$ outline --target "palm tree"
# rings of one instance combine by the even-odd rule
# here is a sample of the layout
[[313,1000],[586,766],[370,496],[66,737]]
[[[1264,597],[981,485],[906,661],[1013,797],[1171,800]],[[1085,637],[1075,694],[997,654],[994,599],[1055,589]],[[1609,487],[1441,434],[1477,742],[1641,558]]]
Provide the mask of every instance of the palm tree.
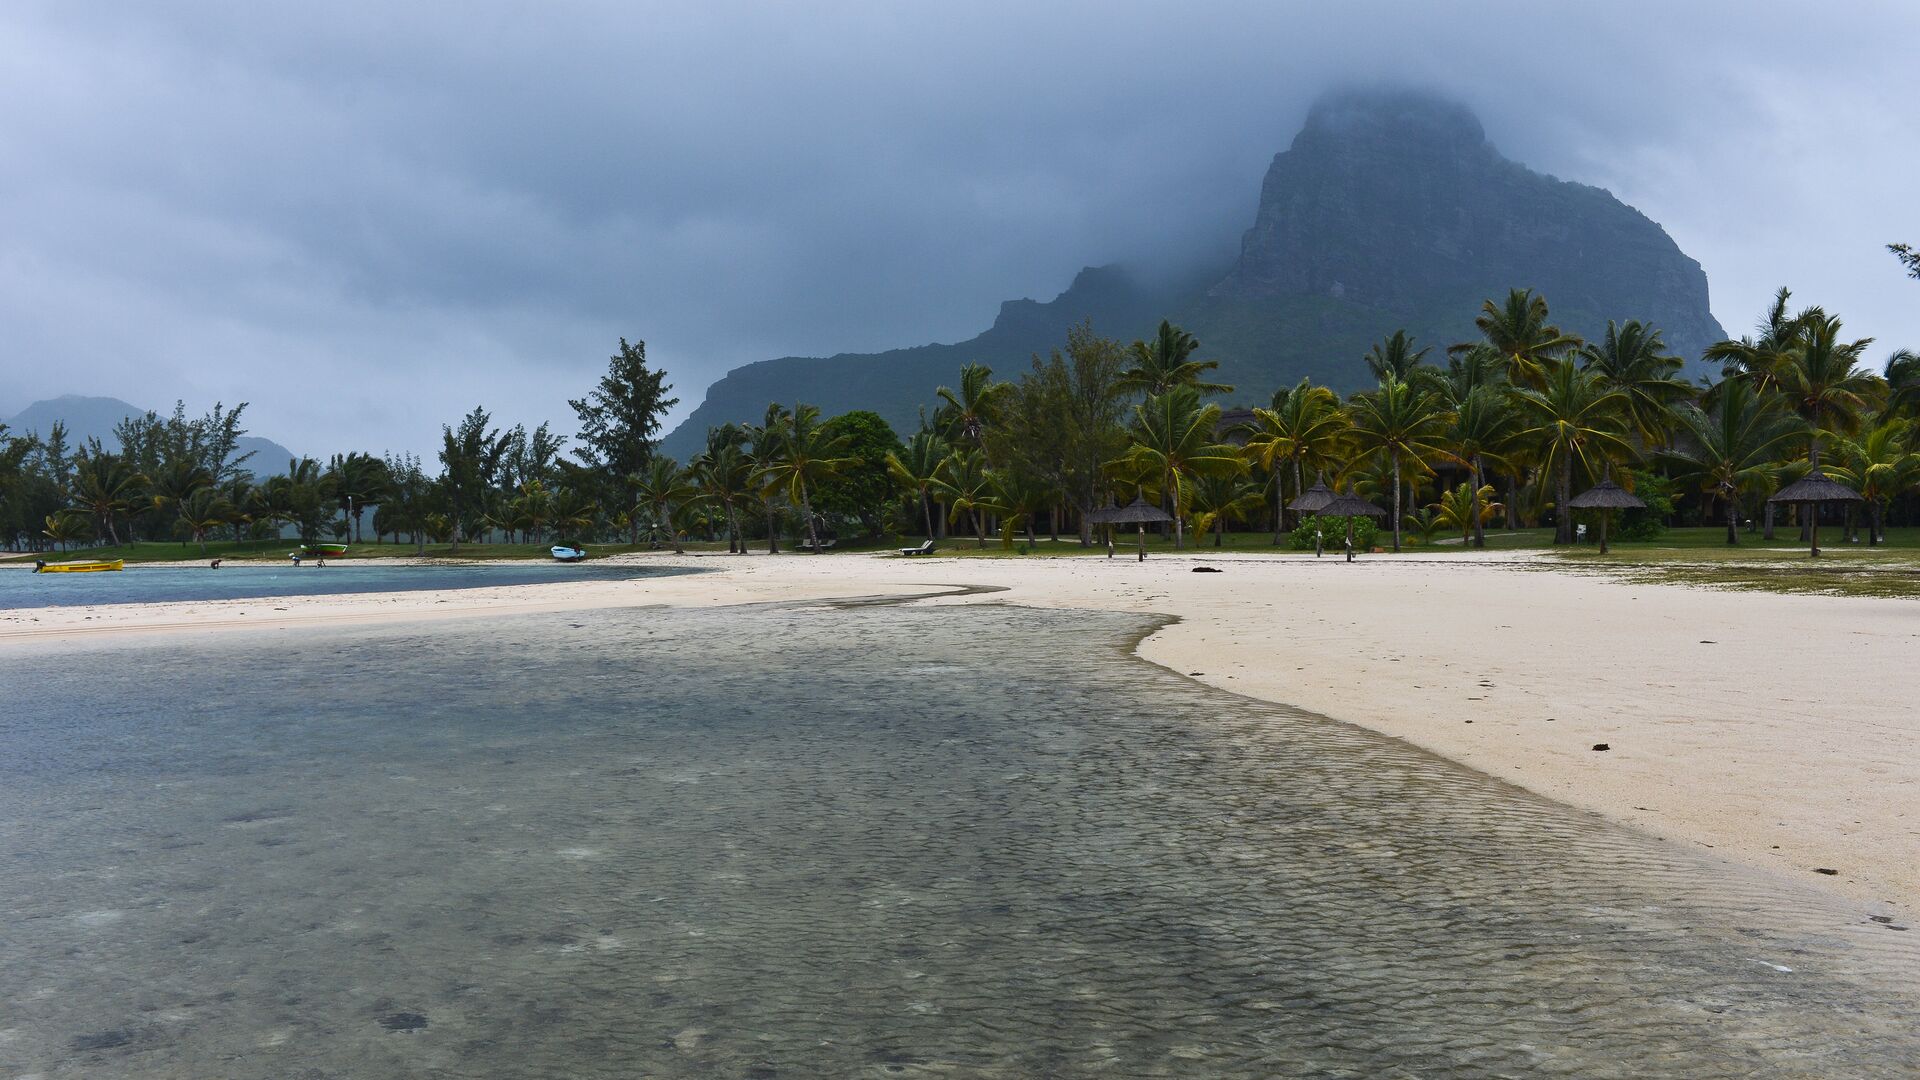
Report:
[[[1473,499],[1483,490],[1493,490],[1485,484],[1487,464],[1504,465],[1509,461],[1508,453],[1518,428],[1517,416],[1509,389],[1502,384],[1473,386],[1461,399],[1451,402],[1449,421],[1442,437],[1448,455],[1468,469],[1469,479],[1465,489]],[[1477,548],[1485,549],[1484,523],[1488,515],[1475,512],[1462,518],[1472,523],[1471,544]]]
[[192,540],[198,543],[201,555],[206,555],[206,536],[209,531],[227,523],[232,514],[233,508],[220,491],[212,487],[203,487],[196,490],[179,504],[178,523],[187,530]]
[[1885,376],[1890,392],[1887,408],[1891,412],[1897,411],[1912,416],[1920,416],[1920,353],[1902,348],[1891,355],[1885,369]]
[[1413,349],[1413,339],[1401,328],[1388,338],[1371,346],[1364,359],[1375,382],[1384,382],[1390,375],[1402,381],[1410,381],[1424,368],[1423,361],[1430,348]]
[[563,488],[554,493],[551,506],[553,528],[558,538],[568,538],[593,528],[597,507],[575,489]]
[[1883,539],[1882,515],[1886,503],[1895,496],[1911,488],[1920,477],[1920,456],[1909,449],[1913,422],[1897,418],[1887,418],[1863,432],[1857,440],[1843,441],[1838,449],[1842,467],[1834,471],[1840,479],[1857,489],[1864,498],[1869,519],[1869,546],[1877,546]]
[[115,517],[131,508],[138,493],[146,484],[146,478],[132,469],[120,455],[91,452],[82,454],[76,465],[73,482],[73,498],[79,505],[93,516],[98,528],[108,536],[113,546],[120,546]]
[[1768,373],[1793,410],[1807,423],[1810,440],[1808,458],[1811,467],[1819,468],[1822,435],[1830,431],[1844,435],[1858,431],[1866,414],[1885,397],[1886,385],[1878,376],[1858,366],[1872,338],[1845,342],[1840,339],[1841,319],[1812,308],[1804,317],[1802,331],[1794,346],[1778,357]]
[[153,510],[164,517],[177,511],[182,504],[197,491],[214,485],[215,479],[210,471],[191,459],[181,458],[168,463],[153,475],[148,486],[148,500]]
[[1403,468],[1410,465],[1426,472],[1425,462],[1447,452],[1444,437],[1448,415],[1440,395],[1390,375],[1377,390],[1356,395],[1350,404],[1354,442],[1363,453],[1383,455],[1390,463],[1393,494],[1391,513],[1394,552],[1401,551]]
[[889,473],[903,489],[915,492],[922,509],[928,539],[933,539],[935,534],[929,492],[935,481],[938,471],[948,452],[948,447],[937,433],[923,428],[913,436],[900,451],[888,453],[886,460]]
[[675,554],[684,554],[684,546],[673,518],[673,506],[697,496],[698,490],[676,460],[670,457],[656,455],[650,459],[642,472],[632,479],[632,484],[640,499],[652,509],[656,521],[667,528]]
[[1707,412],[1692,406],[1678,412],[1679,445],[1666,455],[1675,468],[1676,478],[1721,499],[1725,508],[1726,544],[1737,547],[1741,493],[1770,486],[1775,477],[1775,464],[1783,448],[1798,434],[1798,428],[1770,395],[1761,394],[1747,379],[1736,377],[1721,382]]
[[1283,479],[1290,463],[1296,495],[1304,489],[1304,466],[1310,463],[1321,469],[1332,462],[1348,432],[1349,420],[1332,389],[1314,385],[1305,377],[1294,387],[1276,393],[1272,409],[1255,408],[1244,451],[1250,462],[1270,472],[1273,478],[1276,511],[1274,545],[1280,544],[1285,531]]
[[1753,334],[1737,340],[1725,340],[1708,347],[1703,358],[1722,363],[1723,378],[1746,377],[1758,380],[1764,388],[1784,356],[1800,339],[1806,323],[1818,309],[1806,309],[1796,315],[1788,315],[1791,291],[1782,286],[1757,325]]
[[[749,457],[753,467],[753,484],[758,485],[758,478],[774,467],[781,455],[781,449],[793,416],[786,407],[778,403],[769,403],[761,425],[745,425],[744,430],[751,445]],[[768,532],[768,554],[778,554],[778,508],[772,497],[763,490],[761,496]]]
[[1480,546],[1484,547],[1484,521],[1502,508],[1499,503],[1492,501],[1496,493],[1491,485],[1476,487],[1467,482],[1456,487],[1443,490],[1437,503],[1433,504],[1435,526],[1449,528],[1460,531],[1464,545],[1477,536],[1481,539]]
[[996,422],[1000,408],[1012,390],[1012,383],[992,382],[992,368],[976,363],[969,363],[962,366],[959,391],[943,386],[937,388],[936,394],[943,403],[935,414],[935,422],[951,442],[968,444],[978,449],[984,449],[986,431]]
[[737,425],[729,423],[709,430],[707,449],[693,457],[690,467],[703,493],[723,509],[728,529],[729,553],[745,553],[745,543],[736,512],[736,504],[750,492],[754,465],[744,448],[746,433]]
[[1222,547],[1226,523],[1232,518],[1245,518],[1259,511],[1264,503],[1263,486],[1244,476],[1229,474],[1203,476],[1193,485],[1192,502],[1195,536],[1203,536],[1211,528],[1215,533],[1215,547]]
[[1001,515],[1002,547],[1011,547],[1015,530],[1023,523],[1029,544],[1037,544],[1033,523],[1040,512],[1053,505],[1055,492],[1036,476],[1024,469],[988,469],[994,511]]
[[774,461],[759,473],[764,491],[782,491],[800,507],[804,517],[812,551],[817,554],[820,550],[817,524],[811,508],[810,488],[858,460],[841,454],[847,440],[847,435],[829,435],[821,424],[818,407],[803,404],[796,406],[787,424]]
[[985,548],[985,517],[987,512],[1000,509],[992,471],[986,467],[984,453],[978,449],[962,447],[955,450],[940,464],[931,487],[941,493],[949,508],[949,521],[957,521],[963,512],[971,515],[979,546]]
[[364,507],[377,504],[383,499],[388,482],[385,463],[381,458],[362,452],[332,455],[321,482],[326,492],[338,505],[353,531],[352,540],[357,543],[360,539],[360,514]]
[[62,549],[88,538],[90,526],[83,511],[64,510],[44,517],[42,536],[53,542]]
[[1582,367],[1599,375],[1606,384],[1624,394],[1632,426],[1645,446],[1655,449],[1664,447],[1672,424],[1674,406],[1692,398],[1694,389],[1678,377],[1684,361],[1667,353],[1660,331],[1633,319],[1617,327],[1610,319],[1602,342],[1583,346],[1579,353]]
[[1148,398],[1136,407],[1132,432],[1133,444],[1120,462],[1143,478],[1155,478],[1173,516],[1176,548],[1184,548],[1184,516],[1193,482],[1201,476],[1243,473],[1248,467],[1236,446],[1214,442],[1221,412],[1217,405],[1201,405],[1198,389],[1184,385]]
[[1628,420],[1625,394],[1606,385],[1598,375],[1582,370],[1569,360],[1550,360],[1545,363],[1541,385],[1516,392],[1525,425],[1519,437],[1536,442],[1543,470],[1555,476],[1556,544],[1572,543],[1573,535],[1570,502],[1574,464],[1579,463],[1589,475],[1598,475],[1597,465],[1632,456],[1633,448],[1627,437]]
[[[1510,382],[1517,386],[1542,386],[1547,362],[1566,355],[1581,346],[1580,338],[1565,333],[1550,323],[1547,301],[1530,290],[1512,289],[1504,304],[1497,305],[1490,299],[1484,302],[1482,311],[1475,321],[1485,340],[1505,361]],[[1450,347],[1449,353],[1465,353],[1479,343],[1464,343]]]
[[1202,380],[1202,373],[1219,368],[1219,361],[1197,361],[1192,359],[1200,344],[1193,335],[1163,319],[1152,342],[1135,340],[1130,353],[1132,364],[1120,373],[1117,386],[1124,392],[1137,392],[1147,396],[1163,395],[1177,387],[1188,387],[1203,395],[1232,392],[1233,386]]

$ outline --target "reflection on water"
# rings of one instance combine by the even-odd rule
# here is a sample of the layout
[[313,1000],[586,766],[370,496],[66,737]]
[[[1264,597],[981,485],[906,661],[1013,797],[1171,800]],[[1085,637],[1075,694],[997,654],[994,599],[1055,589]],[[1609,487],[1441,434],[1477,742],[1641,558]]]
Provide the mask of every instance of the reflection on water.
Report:
[[0,724],[0,1073],[53,1077],[990,1076],[1908,1076],[1918,1057],[1913,936],[1569,811],[1373,735],[1204,689],[1124,655],[1140,620],[1082,612],[881,608],[619,611],[413,627],[292,632],[267,644],[122,643],[0,660],[11,701]]
[[121,572],[38,574],[19,562],[0,569],[0,610],[108,604],[169,602],[472,588],[585,580],[619,580],[693,572],[684,568],[644,567],[627,564],[575,565],[533,561],[511,564],[374,565],[346,561],[323,567],[311,563],[297,568],[289,564],[228,563],[216,571],[204,566],[133,566]]

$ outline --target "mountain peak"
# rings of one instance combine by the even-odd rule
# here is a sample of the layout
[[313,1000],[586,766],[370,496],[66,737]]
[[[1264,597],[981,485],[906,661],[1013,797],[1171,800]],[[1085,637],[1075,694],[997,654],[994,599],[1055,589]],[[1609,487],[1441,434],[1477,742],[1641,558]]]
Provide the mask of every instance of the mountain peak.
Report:
[[1476,115],[1464,104],[1423,91],[1400,88],[1355,88],[1331,92],[1321,97],[1311,106],[1305,124],[1293,143],[1296,148],[1305,144],[1350,142],[1366,144],[1395,143],[1411,149],[1463,148],[1478,149],[1486,147],[1486,135]]

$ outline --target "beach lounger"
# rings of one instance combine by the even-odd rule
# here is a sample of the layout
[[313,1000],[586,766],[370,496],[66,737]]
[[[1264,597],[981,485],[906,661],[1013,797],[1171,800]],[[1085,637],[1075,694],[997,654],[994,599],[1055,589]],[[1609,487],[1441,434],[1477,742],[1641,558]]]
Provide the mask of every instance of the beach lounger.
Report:
[[903,556],[912,556],[930,554],[935,551],[935,540],[929,539],[920,545],[912,548],[900,549],[899,553]]

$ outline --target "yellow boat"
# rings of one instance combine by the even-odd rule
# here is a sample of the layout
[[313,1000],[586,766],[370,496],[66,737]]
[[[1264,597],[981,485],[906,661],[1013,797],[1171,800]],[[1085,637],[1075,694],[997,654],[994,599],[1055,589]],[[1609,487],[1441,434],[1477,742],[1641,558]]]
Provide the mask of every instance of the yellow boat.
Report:
[[61,563],[52,563],[36,562],[35,573],[78,573],[112,571],[124,571],[124,560],[117,559],[106,561],[81,561]]

